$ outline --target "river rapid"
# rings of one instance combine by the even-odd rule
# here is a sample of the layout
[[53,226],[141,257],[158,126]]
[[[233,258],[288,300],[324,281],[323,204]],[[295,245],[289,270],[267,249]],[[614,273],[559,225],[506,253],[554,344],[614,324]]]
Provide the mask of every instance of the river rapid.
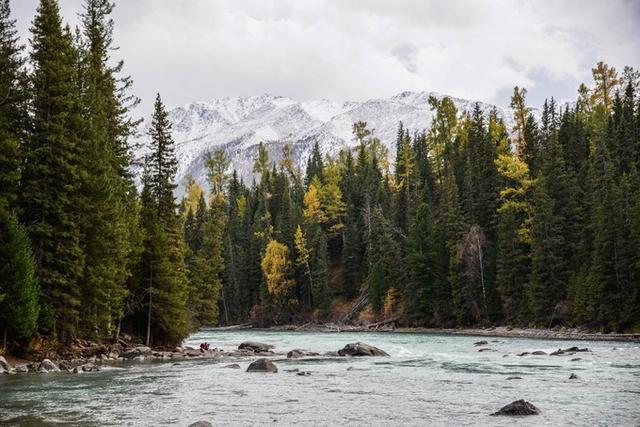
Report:
[[[208,420],[214,425],[283,425],[452,426],[475,425],[508,426],[515,424],[526,426],[640,426],[640,343],[542,340],[408,333],[324,333],[245,330],[241,331],[202,331],[189,337],[185,344],[196,347],[206,340],[213,347],[231,349],[248,340],[273,344],[278,352],[297,348],[319,352],[336,351],[351,342],[362,341],[385,350],[391,357],[375,358],[312,357],[300,359],[273,356],[280,372],[273,374],[244,372],[252,359],[194,359],[140,362],[112,362],[99,372],[80,374],[63,373],[0,375],[0,425],[33,426],[63,425],[96,426],[126,425],[135,426],[186,426],[198,420]],[[490,417],[491,413],[516,399],[525,399],[540,408],[541,415],[520,418]],[[521,353],[542,350],[548,352],[573,346],[588,347],[591,351],[562,356],[516,356]],[[486,340],[493,351],[480,352],[474,342]],[[223,368],[230,363],[238,363],[243,369]],[[311,372],[308,376],[298,376],[294,369]],[[579,379],[568,379],[573,372]]]

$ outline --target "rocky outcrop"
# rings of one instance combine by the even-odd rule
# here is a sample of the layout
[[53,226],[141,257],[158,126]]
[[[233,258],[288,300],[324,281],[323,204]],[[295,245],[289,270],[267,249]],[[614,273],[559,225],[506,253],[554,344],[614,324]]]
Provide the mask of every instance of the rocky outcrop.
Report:
[[277,366],[271,361],[267,359],[262,358],[255,361],[251,363],[247,369],[247,372],[258,372],[277,373],[278,371]]
[[196,422],[191,424],[187,427],[213,427],[213,426],[210,422],[204,421],[198,421]]
[[249,342],[244,342],[239,345],[238,349],[241,350],[250,350],[256,353],[266,352],[270,352],[270,350],[274,348],[274,346],[269,344],[247,341]]
[[521,399],[513,402],[503,407],[496,412],[491,414],[493,416],[517,416],[536,415],[540,413],[539,409],[532,404],[526,401]]
[[342,349],[337,352],[341,356],[351,356],[355,357],[366,356],[389,356],[387,353],[380,349],[365,343],[357,342],[348,344]]

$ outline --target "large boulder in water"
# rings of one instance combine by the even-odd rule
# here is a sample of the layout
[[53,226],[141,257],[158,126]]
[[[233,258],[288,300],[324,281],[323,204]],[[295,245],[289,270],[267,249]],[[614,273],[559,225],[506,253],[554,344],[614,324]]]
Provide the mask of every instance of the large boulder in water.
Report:
[[341,356],[389,356],[387,353],[380,349],[364,343],[358,342],[348,344],[342,349],[337,352]]
[[204,421],[198,421],[196,422],[191,424],[187,427],[213,427],[213,426],[210,422]]
[[269,352],[272,348],[273,350],[274,346],[269,344],[247,341],[249,342],[244,342],[239,345],[238,349],[241,350],[250,350],[256,353],[263,352]]
[[260,372],[277,373],[278,371],[277,366],[271,361],[267,359],[262,358],[255,361],[251,363],[247,369],[247,372]]
[[521,399],[513,402],[505,406],[498,411],[490,415],[495,416],[515,416],[536,415],[541,412],[532,404],[526,401]]

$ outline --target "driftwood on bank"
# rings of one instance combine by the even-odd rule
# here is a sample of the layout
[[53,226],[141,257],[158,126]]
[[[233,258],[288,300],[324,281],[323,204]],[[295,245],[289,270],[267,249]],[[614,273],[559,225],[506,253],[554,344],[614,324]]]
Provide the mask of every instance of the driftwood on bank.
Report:
[[248,322],[248,323],[233,325],[217,327],[209,327],[201,328],[202,330],[211,331],[217,331],[236,330],[251,329],[254,327],[252,322]]
[[384,325],[392,324],[401,319],[401,315],[397,315],[390,318],[377,322],[369,324],[366,327],[369,329],[373,328],[377,328],[381,326],[386,326]]

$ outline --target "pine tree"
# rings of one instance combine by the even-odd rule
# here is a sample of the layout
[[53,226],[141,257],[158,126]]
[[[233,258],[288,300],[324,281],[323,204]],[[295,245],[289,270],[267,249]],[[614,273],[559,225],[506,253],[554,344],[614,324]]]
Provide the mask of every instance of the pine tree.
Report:
[[548,327],[552,325],[556,314],[557,304],[563,301],[567,285],[566,272],[567,260],[564,256],[566,244],[562,227],[562,219],[556,213],[555,201],[545,192],[544,186],[540,185],[533,192],[533,205],[531,239],[531,268],[528,292],[529,306],[534,320],[537,324]]
[[30,76],[32,132],[24,147],[25,164],[22,175],[20,204],[23,222],[27,229],[33,245],[40,283],[46,304],[54,309],[54,332],[63,341],[69,340],[76,332],[79,320],[80,296],[79,280],[83,273],[84,257],[80,243],[81,232],[79,206],[83,206],[80,193],[81,167],[79,134],[81,115],[77,93],[76,54],[69,29],[63,30],[57,2],[53,0],[41,0],[32,27],[32,51],[31,56],[32,72]]
[[127,294],[126,284],[130,274],[128,261],[132,250],[132,230],[130,226],[137,221],[131,216],[133,180],[128,169],[131,162],[127,139],[133,132],[133,126],[128,117],[129,108],[124,97],[129,83],[126,77],[123,86],[119,87],[116,75],[122,68],[122,62],[112,66],[111,61],[113,21],[109,18],[114,6],[109,0],[86,0],[84,12],[81,16],[86,46],[82,49],[81,62],[82,73],[83,139],[82,157],[84,209],[82,230],[83,240],[82,244],[85,255],[85,267],[82,279],[82,322],[87,336],[105,337],[112,336],[122,312]]
[[0,216],[5,209],[12,209],[16,207],[17,192],[20,175],[20,145],[26,137],[27,119],[26,103],[27,97],[25,75],[23,68],[24,62],[21,55],[23,46],[18,45],[18,39],[15,20],[11,19],[9,0],[1,0],[0,5],[0,93],[4,94],[0,104]]
[[620,82],[617,71],[603,62],[601,61],[596,64],[596,67],[592,68],[592,73],[596,86],[592,95],[594,102],[603,106],[605,110],[611,109],[613,95]]
[[24,228],[19,224],[15,215],[0,214],[0,322],[3,326],[4,332],[3,348],[7,348],[7,336],[9,335],[15,338],[30,338],[36,331],[39,310],[39,288],[36,276],[36,266],[31,250],[30,242]]
[[516,156],[509,154],[501,154],[496,161],[499,170],[506,182],[500,194],[502,202],[498,210],[497,245],[496,262],[496,286],[502,301],[502,310],[506,320],[515,323],[524,322],[528,317],[527,281],[530,269],[531,223],[533,214],[532,197],[532,192],[535,187],[536,180],[532,179],[527,164]]
[[422,203],[417,210],[409,230],[407,263],[410,269],[410,277],[405,298],[405,308],[407,317],[429,324],[433,318],[436,296],[435,292],[438,280],[442,280],[442,273],[439,269],[439,259],[441,255],[438,250],[441,246],[438,231],[435,226],[434,216],[428,204]]
[[309,186],[312,181],[316,178],[321,182],[323,181],[323,176],[324,164],[320,150],[318,142],[316,141],[313,146],[312,152],[307,164],[305,180],[305,185]]
[[147,317],[146,328],[146,344],[178,344],[192,328],[187,313],[188,284],[185,263],[185,251],[176,204],[173,192],[176,186],[173,181],[177,166],[167,113],[159,95],[156,99],[150,132],[151,140],[151,152],[145,171],[141,216],[145,235],[143,257],[143,288],[146,292],[147,302],[145,309]]

